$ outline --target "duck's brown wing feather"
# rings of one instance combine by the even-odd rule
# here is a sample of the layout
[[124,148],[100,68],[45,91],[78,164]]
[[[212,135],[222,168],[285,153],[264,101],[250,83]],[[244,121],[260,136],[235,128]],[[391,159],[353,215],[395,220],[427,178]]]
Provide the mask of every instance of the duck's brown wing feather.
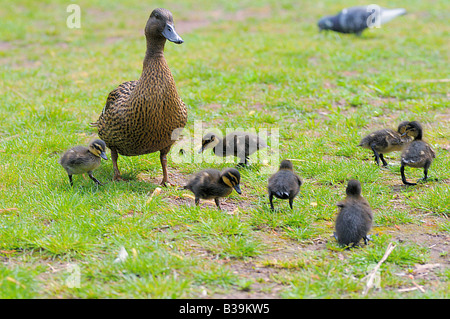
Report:
[[117,108],[119,108],[123,106],[125,101],[128,100],[129,97],[136,86],[138,82],[139,81],[128,81],[121,84],[116,88],[112,91],[109,94],[106,101],[105,107],[103,108],[101,116],[102,116],[111,108],[119,107]]

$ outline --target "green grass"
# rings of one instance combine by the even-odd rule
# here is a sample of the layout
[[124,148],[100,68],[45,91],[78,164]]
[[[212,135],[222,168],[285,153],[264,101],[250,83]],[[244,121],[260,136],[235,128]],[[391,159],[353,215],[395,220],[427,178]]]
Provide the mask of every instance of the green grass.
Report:
[[[172,11],[177,31],[186,42],[181,45],[166,43],[165,56],[172,71],[180,96],[189,108],[184,144],[175,145],[169,156],[170,173],[182,180],[202,168],[235,165],[209,154],[197,155],[202,130],[216,129],[225,134],[227,130],[240,128],[256,132],[269,132],[268,140],[274,151],[266,165],[258,161],[258,155],[252,156],[254,168],[241,170],[243,195],[233,193],[223,204],[225,211],[219,213],[212,204],[197,207],[175,187],[169,187],[148,201],[162,177],[158,153],[135,157],[119,157],[119,166],[127,182],[112,183],[112,161],[104,162],[93,174],[106,185],[98,187],[88,178],[74,176],[74,189],[57,161],[63,151],[75,145],[87,144],[97,133],[89,124],[97,120],[109,92],[122,82],[139,78],[145,49],[143,29],[153,7],[138,1],[81,1],[81,29],[66,28],[67,2],[54,0],[36,2],[21,0],[0,8],[0,249],[0,298],[186,298],[258,296],[289,298],[448,298],[449,272],[448,239],[450,231],[450,132],[448,16],[449,2],[401,1],[378,3],[390,7],[405,7],[409,13],[390,22],[380,29],[365,31],[362,37],[317,32],[316,21],[322,16],[340,11],[341,5],[329,0],[314,3],[285,0],[243,1],[164,1],[156,5]],[[401,120],[416,120],[424,124],[424,137],[437,153],[429,172],[430,181],[413,187],[402,186],[398,152],[386,155],[390,166],[383,170],[374,165],[371,152],[355,146],[370,131],[385,127],[395,128]],[[348,179],[360,179],[364,194],[374,211],[373,241],[366,247],[347,251],[338,246],[332,236],[337,202],[343,199]],[[275,200],[275,212],[270,211],[266,191],[268,175],[276,169],[277,159],[291,158],[304,183],[291,211],[286,201]],[[362,296],[368,269],[381,259],[390,241],[398,245],[381,267],[381,286]],[[416,276],[414,269],[417,264],[442,264],[425,276]],[[400,288],[415,287],[409,277],[401,274],[412,274],[425,291],[398,292]],[[407,179],[416,180],[423,176],[422,169],[406,168]],[[75,266],[79,275],[79,288],[67,284]],[[124,262],[114,263],[122,245],[130,255]],[[177,150],[182,147],[187,152],[180,156]]]

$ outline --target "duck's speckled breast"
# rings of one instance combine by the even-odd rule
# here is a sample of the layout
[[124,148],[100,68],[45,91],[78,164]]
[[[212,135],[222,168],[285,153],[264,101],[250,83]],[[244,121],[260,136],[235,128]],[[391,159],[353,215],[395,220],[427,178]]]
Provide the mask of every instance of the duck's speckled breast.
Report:
[[177,140],[172,139],[172,134],[175,129],[184,127],[187,120],[187,108],[178,95],[173,77],[163,56],[146,61],[141,77],[129,94],[129,98],[118,105],[118,99],[104,117],[103,126],[110,125],[109,129],[99,130],[99,136],[107,143],[108,147],[114,147],[122,155],[132,156],[155,152],[168,147]]

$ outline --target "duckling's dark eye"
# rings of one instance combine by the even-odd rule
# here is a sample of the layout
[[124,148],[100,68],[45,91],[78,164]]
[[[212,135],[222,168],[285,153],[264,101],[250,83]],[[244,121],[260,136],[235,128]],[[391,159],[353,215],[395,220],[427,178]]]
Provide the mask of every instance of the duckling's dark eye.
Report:
[[233,174],[229,174],[228,176],[233,185],[235,185],[239,184],[238,180]]

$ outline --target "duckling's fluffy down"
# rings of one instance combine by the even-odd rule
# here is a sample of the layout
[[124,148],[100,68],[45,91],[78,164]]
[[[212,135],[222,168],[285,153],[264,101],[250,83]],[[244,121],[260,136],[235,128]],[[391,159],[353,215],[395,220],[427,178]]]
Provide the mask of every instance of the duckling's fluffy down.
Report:
[[61,164],[68,174],[73,175],[79,174],[83,174],[87,172],[92,171],[99,167],[101,163],[101,159],[90,152],[87,147],[81,146],[75,146],[63,154],[58,163]]
[[190,190],[194,193],[196,197],[203,199],[211,199],[219,197],[224,197],[230,195],[232,191],[232,187],[230,187],[221,182],[221,172],[217,170],[213,169],[205,169],[195,174],[183,188]]
[[417,168],[422,167],[426,164],[426,162],[431,160],[435,157],[435,153],[427,143],[421,140],[416,140],[410,144],[408,148],[406,148],[402,154],[401,159],[402,163],[408,166]]

